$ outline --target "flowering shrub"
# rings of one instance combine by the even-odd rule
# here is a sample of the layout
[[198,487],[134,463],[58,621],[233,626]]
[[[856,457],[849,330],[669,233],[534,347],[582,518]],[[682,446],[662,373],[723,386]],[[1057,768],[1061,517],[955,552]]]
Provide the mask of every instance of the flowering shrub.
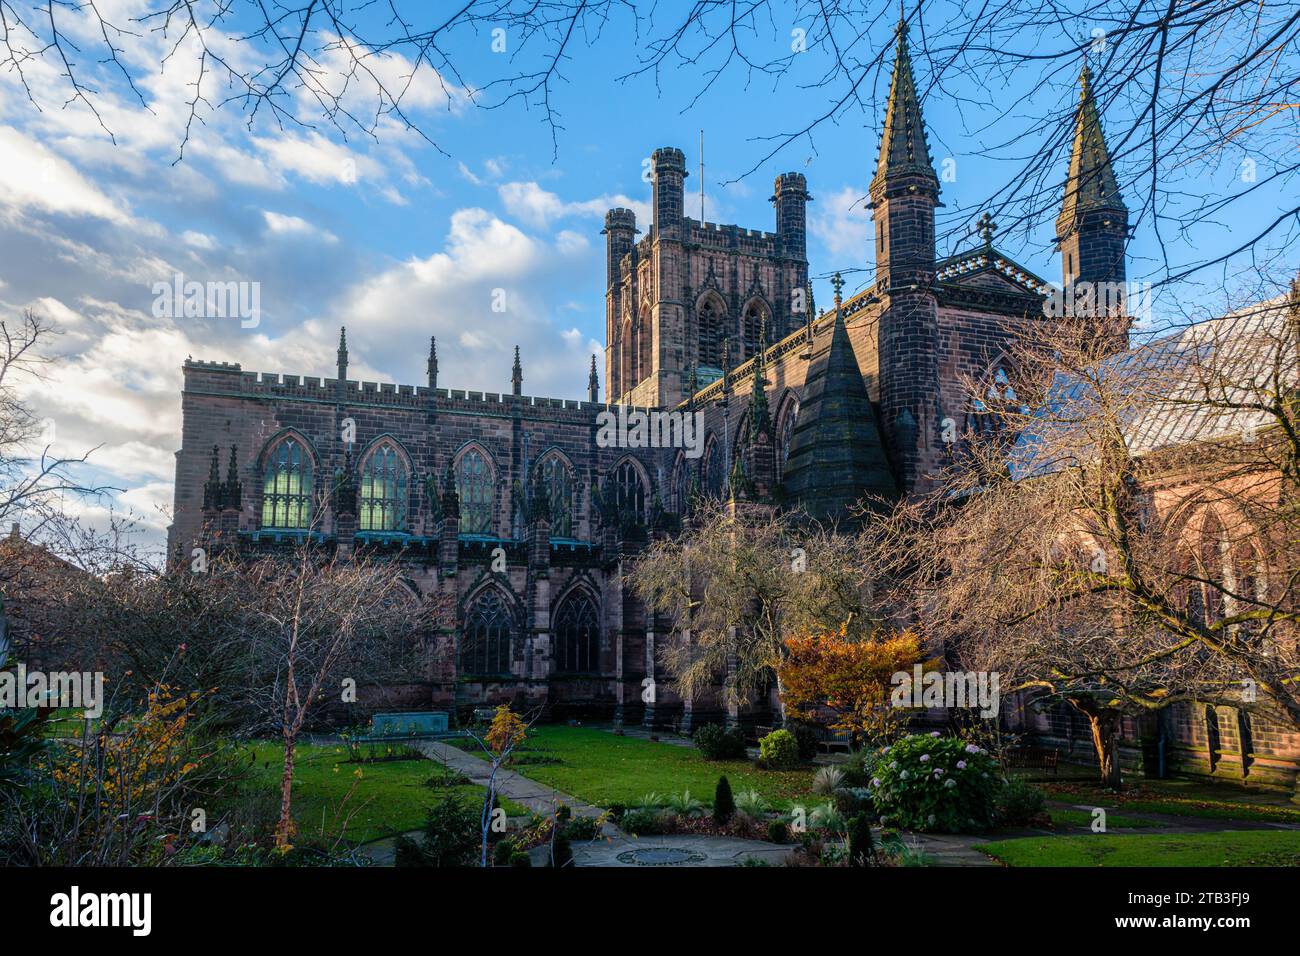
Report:
[[952,737],[943,737],[935,734],[909,736],[882,750],[869,786],[876,809],[885,825],[925,831],[956,832],[979,830],[993,825],[997,797],[1004,784],[998,766],[983,748]]

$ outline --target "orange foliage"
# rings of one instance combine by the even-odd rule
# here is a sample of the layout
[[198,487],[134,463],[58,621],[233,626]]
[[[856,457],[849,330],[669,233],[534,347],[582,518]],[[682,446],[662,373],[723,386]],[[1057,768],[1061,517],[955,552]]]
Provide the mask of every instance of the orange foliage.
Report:
[[500,755],[513,746],[520,744],[526,738],[527,726],[518,715],[513,712],[508,705],[502,704],[498,708],[485,739],[488,745],[496,754]]
[[797,636],[786,639],[788,656],[778,669],[784,703],[789,717],[820,723],[828,710],[834,718],[829,723],[830,728],[873,739],[884,735],[893,719],[903,717],[890,709],[891,677],[898,672],[909,672],[922,656],[921,639],[912,631],[890,632],[879,638],[856,639],[848,636],[846,624],[836,631]]

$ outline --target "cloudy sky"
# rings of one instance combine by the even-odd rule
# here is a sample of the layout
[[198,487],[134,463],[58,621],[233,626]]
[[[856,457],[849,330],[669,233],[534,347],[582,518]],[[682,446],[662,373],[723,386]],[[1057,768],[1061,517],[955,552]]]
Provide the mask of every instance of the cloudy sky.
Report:
[[[650,186],[642,177],[644,161],[657,146],[678,145],[688,155],[688,214],[699,215],[699,130],[705,130],[707,219],[772,230],[771,182],[782,170],[804,171],[812,193],[809,252],[820,302],[830,299],[824,278],[837,269],[856,270],[849,288],[861,283],[871,250],[864,196],[873,167],[887,74],[879,75],[863,106],[763,162],[766,134],[799,127],[831,98],[831,92],[729,77],[700,97],[700,76],[683,71],[616,81],[635,55],[633,32],[614,23],[595,47],[577,47],[554,91],[555,126],[535,102],[517,98],[491,110],[480,88],[507,72],[510,49],[495,51],[486,29],[453,38],[464,49],[458,78],[416,70],[400,55],[366,57],[375,77],[406,89],[401,108],[418,132],[388,112],[369,134],[346,122],[341,130],[319,115],[319,91],[337,92],[350,115],[375,117],[374,79],[346,74],[349,59],[337,50],[317,63],[315,91],[288,83],[282,111],[250,113],[216,69],[207,73],[194,120],[189,119],[202,48],[132,20],[150,5],[142,0],[99,2],[104,17],[134,31],[117,39],[123,73],[95,52],[100,27],[69,10],[59,29],[84,52],[71,54],[79,76],[94,83],[94,110],[73,96],[62,65],[49,55],[0,72],[0,308],[7,318],[33,308],[56,328],[47,380],[29,392],[61,455],[94,450],[85,477],[122,489],[101,501],[76,505],[99,520],[109,508],[132,512],[155,535],[166,526],[180,425],[181,364],[186,357],[238,362],[250,370],[331,376],[339,325],[347,325],[354,378],[419,384],[429,335],[438,336],[442,385],[489,390],[508,388],[512,347],[521,346],[527,394],[582,397],[589,358],[603,340],[603,214],[611,205],[631,206],[646,227]],[[957,176],[943,187],[952,227],[940,252],[961,247],[998,170],[971,132],[979,123],[936,95],[924,105],[935,159],[954,158]],[[153,286],[180,275],[189,280],[258,282],[260,322],[155,316]],[[1009,241],[1008,252],[1049,279],[1059,274],[1048,222]],[[207,49],[237,67],[252,65],[254,52],[211,30]],[[1051,108],[1071,103],[1071,75],[1034,91]],[[506,312],[492,311],[495,289],[505,289]],[[877,40],[887,46],[890,24],[881,20]]]

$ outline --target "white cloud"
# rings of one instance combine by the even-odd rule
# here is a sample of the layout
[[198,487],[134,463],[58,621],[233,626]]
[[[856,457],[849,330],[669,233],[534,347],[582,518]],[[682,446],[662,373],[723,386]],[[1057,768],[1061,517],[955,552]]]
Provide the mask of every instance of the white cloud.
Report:
[[334,243],[338,241],[338,237],[331,232],[319,228],[299,217],[263,210],[263,215],[268,231],[274,235],[283,236],[302,236],[319,238],[328,243]]
[[79,173],[69,162],[42,144],[11,127],[0,127],[0,169],[5,170],[0,180],[0,203],[20,209],[29,208],[44,212],[78,216],[87,216],[124,224],[130,217],[122,207]]
[[649,203],[632,199],[622,194],[606,195],[583,201],[567,202],[554,193],[544,189],[535,181],[504,183],[498,187],[499,198],[508,212],[528,225],[541,229],[547,228],[553,220],[570,217],[602,218],[609,208],[622,207],[633,209],[640,223],[648,224],[651,218]]
[[871,219],[866,205],[867,190],[858,187],[846,186],[833,193],[819,198],[809,219],[809,229],[813,236],[818,239],[830,254],[837,257],[850,257],[857,262],[871,249]]
[[304,138],[291,135],[269,138],[253,138],[253,146],[267,157],[273,167],[281,174],[293,174],[316,184],[354,185],[362,179],[375,179],[382,175],[382,166],[367,156],[356,153],[345,146],[328,139],[316,131]]

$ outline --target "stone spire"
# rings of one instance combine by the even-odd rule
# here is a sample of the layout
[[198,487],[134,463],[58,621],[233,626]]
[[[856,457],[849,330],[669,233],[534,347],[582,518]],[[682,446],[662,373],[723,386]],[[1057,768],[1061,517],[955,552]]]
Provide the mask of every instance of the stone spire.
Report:
[[237,511],[242,509],[242,484],[238,477],[237,452],[237,445],[231,445],[224,488],[224,497],[223,508]]
[[438,364],[436,348],[436,337],[431,336],[429,354],[427,362],[427,374],[428,386],[431,390],[437,388],[438,368]]
[[204,486],[204,500],[203,511],[221,510],[224,496],[224,489],[220,478],[219,461],[219,446],[213,444],[208,479]]
[[523,380],[519,346],[515,345],[512,373],[512,388],[514,396],[520,396],[522,393],[522,384]]
[[1121,197],[1102,129],[1089,70],[1085,63],[1080,76],[1079,105],[1075,114],[1073,145],[1061,212],[1057,220],[1057,242],[1061,257],[1064,310],[1082,336],[1097,343],[1107,353],[1127,348],[1131,321],[1126,304],[1126,247],[1129,236],[1128,211]]
[[1090,68],[1085,64],[1081,71],[1079,101],[1075,116],[1073,144],[1062,209],[1058,219],[1058,233],[1064,235],[1082,214],[1097,210],[1111,210],[1127,214],[1127,208],[1122,201],[1102,129],[1100,118],[1092,89]]
[[589,385],[589,401],[594,404],[598,402],[599,398],[599,381],[596,362],[596,357],[594,353],[591,358],[588,387]]
[[340,332],[339,346],[337,352],[338,374],[338,379],[342,381],[346,380],[348,364],[348,352],[345,327],[341,327]]
[[907,39],[908,27],[900,12],[900,20],[897,30],[897,49],[875,178],[881,181],[903,175],[924,175],[938,183],[930,157],[921,109],[917,95]]

